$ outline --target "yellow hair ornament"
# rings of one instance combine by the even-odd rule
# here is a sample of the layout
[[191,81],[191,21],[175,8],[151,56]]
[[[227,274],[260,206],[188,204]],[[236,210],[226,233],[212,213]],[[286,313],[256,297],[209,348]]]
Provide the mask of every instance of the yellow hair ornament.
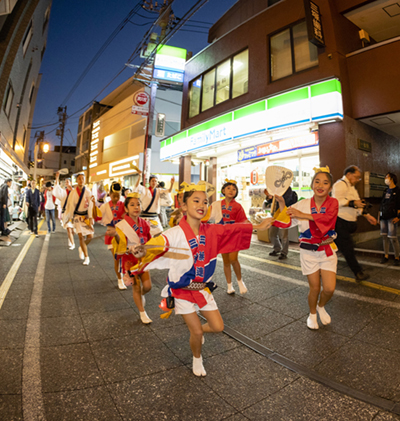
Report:
[[184,192],[195,191],[205,192],[206,193],[208,197],[215,193],[215,187],[209,183],[204,181],[200,181],[196,184],[192,183],[189,186],[189,184],[185,182],[181,183],[181,186],[183,186],[183,190]]
[[128,193],[126,196],[126,198],[135,198],[140,199],[141,195],[139,194],[141,193],[135,192],[131,193]]
[[330,173],[330,170],[328,166],[324,167],[314,167],[313,169],[315,173],[321,172]]
[[224,181],[225,185],[227,183],[229,183],[237,185],[237,181],[235,180],[230,180],[226,178]]

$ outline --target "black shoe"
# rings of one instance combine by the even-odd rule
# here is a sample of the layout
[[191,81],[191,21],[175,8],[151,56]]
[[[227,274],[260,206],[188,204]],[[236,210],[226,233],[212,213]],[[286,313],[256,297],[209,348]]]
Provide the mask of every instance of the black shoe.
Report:
[[287,259],[287,256],[281,253],[279,257],[279,260],[282,260]]
[[355,277],[357,282],[363,281],[369,279],[370,277],[370,275],[365,273],[361,271],[358,273],[357,273]]
[[395,259],[393,266],[400,266],[400,260],[399,259]]
[[380,262],[382,264],[383,264],[387,263],[389,259],[384,256],[384,258],[383,256]]
[[273,251],[268,254],[271,256],[278,256],[279,254],[279,252],[275,251]]

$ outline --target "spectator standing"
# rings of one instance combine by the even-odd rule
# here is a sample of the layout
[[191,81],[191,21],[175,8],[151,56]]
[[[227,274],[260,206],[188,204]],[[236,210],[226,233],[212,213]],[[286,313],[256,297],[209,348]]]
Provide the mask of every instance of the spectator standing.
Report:
[[40,189],[40,207],[39,212],[40,218],[46,217],[45,216],[45,197],[46,187],[44,186],[43,185]]
[[[173,202],[171,196],[171,194],[167,191],[163,191],[160,196],[160,216],[161,224],[164,229],[168,227],[168,222],[167,209],[170,208]],[[162,180],[161,182],[159,182],[158,188],[165,189],[165,184]]]
[[46,183],[46,188],[44,192],[44,200],[45,198],[44,205],[46,218],[48,229],[48,233],[50,234],[51,232],[50,219],[52,222],[53,229],[52,231],[55,232],[55,202],[56,198],[53,194],[53,189],[50,181]]
[[[283,260],[287,258],[289,246],[289,236],[288,229],[280,229],[276,226],[272,225],[269,232],[270,240],[273,245],[273,251],[268,254],[271,256],[279,256],[279,260]],[[282,196],[285,202],[285,206],[289,207],[297,202],[298,200],[297,194],[289,187],[286,191]],[[264,193],[266,196],[266,204],[270,205],[273,199],[273,197],[265,188]],[[274,207],[276,209],[271,209],[271,215],[273,216],[276,211],[279,207],[279,203],[276,203]]]
[[333,187],[332,196],[338,200],[339,204],[339,211],[335,229],[337,236],[335,242],[339,250],[344,256],[350,268],[353,272],[357,281],[361,281],[369,279],[369,275],[363,271],[355,256],[354,243],[351,235],[357,230],[357,218],[362,214],[373,226],[377,223],[376,219],[364,210],[366,203],[361,200],[355,186],[361,179],[361,171],[355,164],[345,168],[343,177],[335,183]]
[[381,201],[379,216],[381,232],[381,235],[383,239],[384,249],[384,256],[381,261],[381,263],[387,263],[389,259],[389,239],[391,241],[395,256],[394,266],[399,266],[399,261],[400,249],[397,234],[397,228],[400,216],[400,189],[397,185],[397,177],[395,174],[388,172],[385,177],[385,183],[388,187],[383,194],[382,203]]
[[10,188],[12,183],[12,179],[8,178],[10,179],[6,179],[2,186],[0,188],[0,227],[1,235],[5,236],[9,235],[11,231],[5,227],[7,209],[8,201],[8,188]]
[[28,225],[31,233],[38,237],[38,233],[37,220],[38,215],[40,206],[40,193],[36,186],[36,182],[34,179],[31,183],[31,188],[27,192],[26,197],[26,201],[28,208]]

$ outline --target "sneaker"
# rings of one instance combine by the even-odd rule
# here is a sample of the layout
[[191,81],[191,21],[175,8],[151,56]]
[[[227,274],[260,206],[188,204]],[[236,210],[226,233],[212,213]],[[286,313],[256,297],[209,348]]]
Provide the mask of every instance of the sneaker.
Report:
[[308,318],[307,321],[307,327],[310,329],[315,330],[319,329],[319,326],[317,320],[317,314],[312,314],[310,313]]
[[288,259],[287,258],[287,256],[283,254],[280,254],[279,259],[280,260]]
[[35,234],[35,237],[38,238],[40,236],[37,234]]
[[400,266],[400,260],[399,259],[395,259],[393,265],[394,266]]
[[232,284],[233,283],[229,284],[228,283],[228,287],[227,294],[231,295],[236,293],[235,292],[235,291]]
[[278,256],[279,254],[279,252],[275,251],[273,251],[269,253],[269,256]]
[[382,264],[384,264],[388,262],[390,260],[384,256],[384,258],[383,256],[380,262]]
[[51,234],[51,231],[48,231],[47,234]]
[[81,247],[79,247],[79,256],[82,261],[83,259],[84,261],[85,257],[84,253]]
[[90,261],[89,257],[86,257],[84,260],[83,265],[89,265]]
[[329,314],[326,311],[324,307],[319,307],[317,304],[317,311],[319,315],[321,322],[323,325],[327,325],[331,323],[331,318]]
[[355,277],[356,281],[358,282],[366,280],[370,278],[370,275],[365,273],[362,271],[361,271],[357,273]]

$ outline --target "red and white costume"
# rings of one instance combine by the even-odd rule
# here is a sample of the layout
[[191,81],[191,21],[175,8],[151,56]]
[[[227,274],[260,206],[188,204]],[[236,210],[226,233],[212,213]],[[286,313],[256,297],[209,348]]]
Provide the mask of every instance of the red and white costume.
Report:
[[144,244],[151,239],[150,229],[150,224],[142,218],[138,217],[138,223],[136,224],[134,220],[126,214],[125,217],[115,225],[116,230],[120,239],[118,244],[115,239],[112,241],[112,245],[114,252],[114,254],[121,258],[122,273],[126,273],[132,266],[138,264],[138,260],[129,252],[129,248],[139,244]]
[[[304,275],[308,275],[320,269],[336,272],[337,262],[337,258],[336,254],[337,248],[334,242],[321,245],[322,242],[330,241],[336,237],[335,226],[339,207],[337,199],[328,196],[318,211],[313,197],[310,199],[304,199],[291,206],[306,214],[312,214],[314,221],[291,218],[287,215],[287,207],[281,213],[278,209],[274,216],[275,220],[274,225],[280,228],[288,228],[291,226],[298,225],[300,233],[299,237],[300,245],[300,252],[302,271]],[[317,250],[310,250],[314,248]]]
[[52,192],[55,197],[60,201],[61,207],[61,219],[63,222],[63,226],[65,229],[68,228],[74,229],[73,221],[69,220],[65,223],[64,220],[64,215],[69,198],[69,194],[73,191],[63,188],[62,189],[58,183],[56,183]]
[[[115,227],[123,218],[123,216],[125,213],[124,204],[122,201],[118,201],[115,206],[111,201],[103,204],[100,208],[101,215],[101,220],[99,221],[102,225]],[[112,241],[113,237],[105,235],[105,245],[111,246]],[[109,247],[110,249],[113,247]]]
[[219,201],[212,203],[211,210],[211,215],[209,221],[218,224],[224,224],[222,225],[245,222],[247,218],[243,208],[240,204],[233,199],[228,205],[224,199]]
[[184,216],[178,226],[168,230],[161,235],[151,239],[147,244],[159,247],[148,249],[145,257],[141,259],[140,264],[131,269],[132,275],[153,269],[169,269],[167,285],[162,292],[162,296],[172,295],[175,299],[175,314],[181,314],[178,300],[184,300],[195,304],[201,309],[205,309],[210,303],[215,303],[211,293],[207,288],[198,291],[181,289],[189,286],[193,282],[210,282],[216,267],[216,258],[219,253],[228,253],[249,248],[253,229],[251,224],[239,224],[225,225],[200,223],[199,236],[196,236]]

